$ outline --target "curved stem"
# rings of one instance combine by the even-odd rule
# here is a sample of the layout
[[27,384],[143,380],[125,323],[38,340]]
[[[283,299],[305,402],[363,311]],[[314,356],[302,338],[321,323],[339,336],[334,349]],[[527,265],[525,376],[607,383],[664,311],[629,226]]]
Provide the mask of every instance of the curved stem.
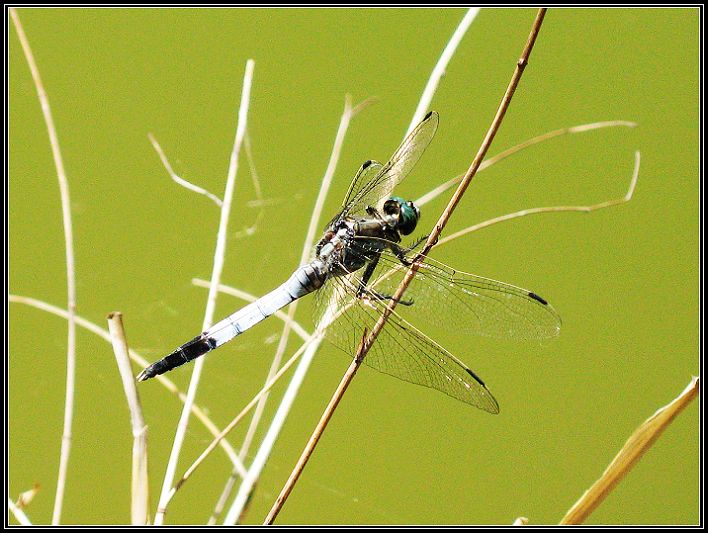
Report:
[[71,445],[75,394],[76,338],[76,290],[70,194],[57,134],[48,98],[44,89],[40,74],[24,31],[15,9],[11,8],[10,13],[34,81],[48,133],[59,184],[65,240],[67,284],[67,302],[68,322],[66,385],[63,432],[61,443],[59,469],[52,521],[52,526],[60,523]]

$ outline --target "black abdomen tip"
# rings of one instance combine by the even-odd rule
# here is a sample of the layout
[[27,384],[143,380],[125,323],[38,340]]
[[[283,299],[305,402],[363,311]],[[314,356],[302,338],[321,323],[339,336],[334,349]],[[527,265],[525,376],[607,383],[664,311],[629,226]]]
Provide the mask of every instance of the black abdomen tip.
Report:
[[136,378],[139,381],[143,381],[165,373],[194,359],[210,351],[216,347],[216,343],[213,339],[202,334],[189,341],[162,359],[145,368]]

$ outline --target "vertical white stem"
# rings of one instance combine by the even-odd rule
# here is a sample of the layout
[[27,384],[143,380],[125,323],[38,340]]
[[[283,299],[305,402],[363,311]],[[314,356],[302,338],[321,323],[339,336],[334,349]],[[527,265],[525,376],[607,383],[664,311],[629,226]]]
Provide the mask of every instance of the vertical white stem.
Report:
[[[245,135],[254,64],[254,60],[248,60],[246,64],[234,146],[231,155],[220,218],[220,222],[217,238],[211,282],[202,330],[208,329],[212,323],[220,279],[223,268],[228,222],[235,184],[235,179],[238,167],[238,154]],[[189,386],[186,399],[178,425],[163,484],[155,520],[155,525],[160,525],[164,522],[165,507],[168,501],[181,449],[187,429],[191,407],[193,405],[205,357],[196,360]]]
[[435,93],[440,80],[445,73],[448,64],[469,27],[479,12],[481,8],[470,8],[458,26],[456,30],[443,51],[429,78],[406,134],[406,137],[423,118],[429,110],[430,104]]
[[134,377],[132,371],[128,345],[123,325],[121,313],[117,312],[108,315],[109,331],[119,371],[130,413],[133,437],[132,469],[131,484],[131,525],[144,525],[148,524],[149,505],[147,427],[145,423]]

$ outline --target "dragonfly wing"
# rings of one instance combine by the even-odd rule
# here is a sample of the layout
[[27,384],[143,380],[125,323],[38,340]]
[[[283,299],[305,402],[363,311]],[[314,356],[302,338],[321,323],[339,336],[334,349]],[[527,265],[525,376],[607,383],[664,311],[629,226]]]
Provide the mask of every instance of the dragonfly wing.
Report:
[[[461,401],[492,413],[499,413],[498,403],[481,379],[461,361],[394,312],[364,359],[365,365],[408,382],[433,388]],[[355,273],[348,276],[331,278],[317,294],[319,308],[333,310],[333,320],[325,331],[326,338],[350,356],[354,356],[365,331],[370,332],[384,311],[388,301],[372,296],[357,299],[356,294],[361,281]]]
[[430,111],[425,117],[405,139],[391,158],[389,162],[373,171],[362,167],[352,183],[342,213],[346,215],[352,215],[365,210],[367,206],[380,208],[385,200],[389,198],[394,189],[411,171],[430,143],[438,127],[439,117],[436,112]]
[[371,160],[367,160],[360,168],[353,179],[343,202],[342,207],[345,208],[359,195],[360,191],[364,188],[381,173],[383,165],[377,161]]
[[[554,308],[544,299],[532,291],[494,280],[456,270],[428,257],[420,266],[419,270],[403,296],[404,300],[412,301],[412,305],[396,308],[403,315],[410,313],[428,320],[431,324],[455,331],[460,331],[488,337],[526,340],[556,337],[560,330],[561,320]],[[379,258],[379,269],[370,282],[370,286],[379,293],[393,295],[408,269],[393,254],[385,253]]]

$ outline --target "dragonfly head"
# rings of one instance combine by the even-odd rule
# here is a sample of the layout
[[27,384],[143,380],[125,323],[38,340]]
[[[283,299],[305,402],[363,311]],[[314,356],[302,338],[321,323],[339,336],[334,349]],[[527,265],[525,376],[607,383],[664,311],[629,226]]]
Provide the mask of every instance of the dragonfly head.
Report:
[[415,229],[420,216],[420,209],[411,201],[406,201],[400,197],[392,197],[384,203],[383,210],[385,214],[392,217],[396,223],[396,228],[402,235],[410,235]]

